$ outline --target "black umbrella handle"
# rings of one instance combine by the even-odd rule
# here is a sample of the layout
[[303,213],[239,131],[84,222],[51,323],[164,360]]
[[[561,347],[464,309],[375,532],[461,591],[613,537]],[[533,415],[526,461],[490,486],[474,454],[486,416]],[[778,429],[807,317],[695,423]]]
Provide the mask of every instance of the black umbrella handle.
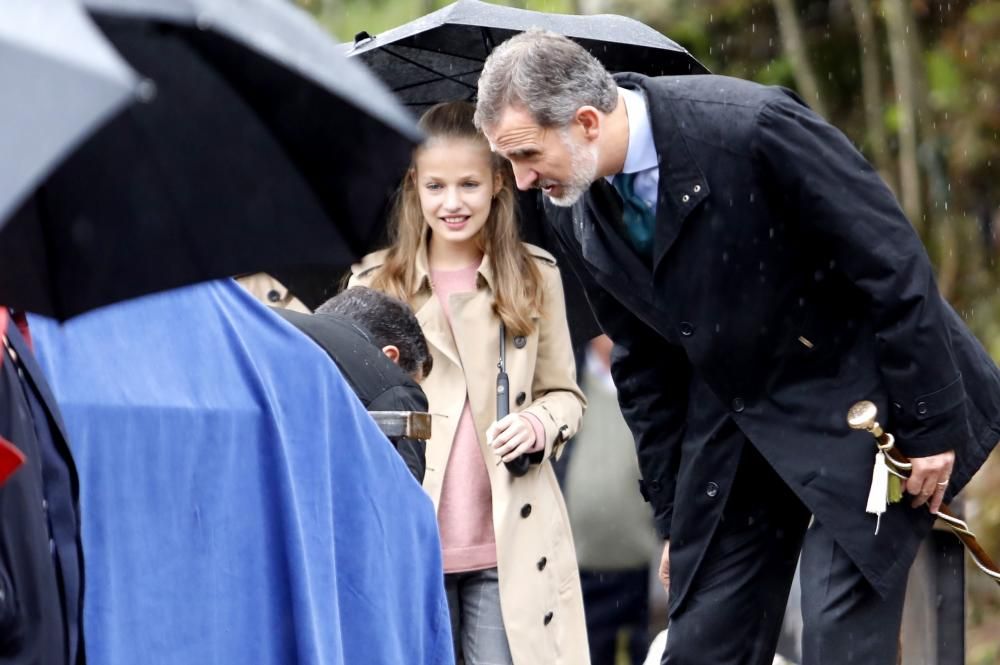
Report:
[[[500,323],[500,331],[498,373],[496,383],[496,408],[498,421],[510,413],[509,398],[509,378],[506,372],[505,353],[505,328],[503,323]],[[512,476],[519,477],[526,474],[530,466],[530,461],[527,455],[522,454],[513,460],[504,463],[508,471]]]

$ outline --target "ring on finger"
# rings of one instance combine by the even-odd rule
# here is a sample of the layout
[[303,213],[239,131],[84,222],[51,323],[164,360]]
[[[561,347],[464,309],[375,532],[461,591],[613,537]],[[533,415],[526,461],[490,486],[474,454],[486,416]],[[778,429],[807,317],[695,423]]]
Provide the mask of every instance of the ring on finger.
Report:
[[949,483],[949,479],[946,479],[942,481],[935,484],[940,488],[944,488],[947,487]]

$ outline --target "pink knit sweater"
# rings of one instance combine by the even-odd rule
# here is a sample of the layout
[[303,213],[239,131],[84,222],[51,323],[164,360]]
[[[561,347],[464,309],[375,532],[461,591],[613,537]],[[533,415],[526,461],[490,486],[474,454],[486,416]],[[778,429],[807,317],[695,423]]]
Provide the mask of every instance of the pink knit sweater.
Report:
[[[443,481],[438,511],[438,520],[443,551],[444,571],[448,573],[488,569],[497,566],[496,547],[492,516],[492,499],[490,482],[467,395],[452,445]],[[436,294],[451,326],[452,322],[448,296],[454,293],[475,290],[478,265],[458,270],[432,270],[431,275]]]

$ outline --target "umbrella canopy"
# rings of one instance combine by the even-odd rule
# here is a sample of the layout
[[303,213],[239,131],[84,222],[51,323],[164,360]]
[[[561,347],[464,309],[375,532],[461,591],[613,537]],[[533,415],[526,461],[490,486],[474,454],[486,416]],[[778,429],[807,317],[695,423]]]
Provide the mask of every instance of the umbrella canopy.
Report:
[[0,220],[6,218],[57,162],[110,117],[131,101],[139,79],[98,31],[75,0],[51,0],[43,3],[30,0],[10,0],[0,4],[0,85],[5,101],[0,106],[0,177]]
[[[346,270],[381,231],[381,210],[420,135],[411,117],[361,65],[345,60],[334,41],[307,15],[283,0],[89,0],[85,4],[98,26],[128,63],[149,81],[147,95],[100,128],[49,176],[0,231],[0,302],[62,319],[125,298],[217,277],[292,266],[321,265]],[[50,102],[60,103],[55,90]]]
[[612,72],[629,71],[649,75],[707,73],[706,68],[681,46],[644,24],[631,18],[614,15],[573,15],[551,14],[495,5],[477,0],[460,0],[437,11],[375,36],[361,32],[347,51],[348,55],[360,57],[406,104],[419,112],[438,102],[473,98],[482,64],[494,47],[514,35],[533,27],[544,28],[570,37],[586,48]]

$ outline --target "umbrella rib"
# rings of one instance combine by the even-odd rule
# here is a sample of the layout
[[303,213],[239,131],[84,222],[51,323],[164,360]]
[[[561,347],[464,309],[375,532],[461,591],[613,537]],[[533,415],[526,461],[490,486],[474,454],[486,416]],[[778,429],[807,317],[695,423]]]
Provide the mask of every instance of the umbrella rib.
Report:
[[439,72],[428,66],[413,59],[393,51],[386,47],[383,51],[397,58],[435,75],[441,78],[446,79],[470,89],[475,89],[475,87],[465,82],[460,80],[454,76]]
[[[437,79],[429,79],[393,88],[393,92],[399,92],[433,83],[442,80],[439,78]],[[460,73],[454,76],[462,77],[481,72],[481,68],[471,70]]]

